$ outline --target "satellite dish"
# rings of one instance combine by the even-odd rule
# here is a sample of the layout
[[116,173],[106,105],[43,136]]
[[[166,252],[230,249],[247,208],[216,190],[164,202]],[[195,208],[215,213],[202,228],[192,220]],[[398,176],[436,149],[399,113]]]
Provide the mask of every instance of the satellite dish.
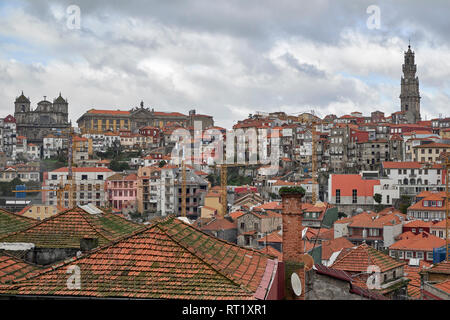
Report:
[[307,271],[311,269],[314,265],[314,260],[312,256],[308,254],[304,254],[303,256],[302,254],[302,260],[304,264],[304,269]]
[[293,272],[291,276],[291,285],[294,292],[296,296],[300,296],[302,293],[302,286],[301,281],[297,273]]

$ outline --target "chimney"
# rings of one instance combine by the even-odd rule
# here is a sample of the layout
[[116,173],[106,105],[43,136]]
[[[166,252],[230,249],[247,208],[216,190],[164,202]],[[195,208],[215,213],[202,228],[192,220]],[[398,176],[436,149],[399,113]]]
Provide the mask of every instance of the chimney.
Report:
[[[303,242],[301,236],[303,211],[301,200],[305,193],[303,188],[299,187],[288,187],[281,188],[279,192],[282,198],[282,235],[283,239],[282,250],[285,275],[285,298],[289,300],[305,300],[305,270],[303,260]],[[298,285],[299,278],[301,284]]]
[[84,236],[84,237],[80,239],[80,248],[82,252],[87,252],[92,250],[98,247],[98,238],[88,237],[90,236]]

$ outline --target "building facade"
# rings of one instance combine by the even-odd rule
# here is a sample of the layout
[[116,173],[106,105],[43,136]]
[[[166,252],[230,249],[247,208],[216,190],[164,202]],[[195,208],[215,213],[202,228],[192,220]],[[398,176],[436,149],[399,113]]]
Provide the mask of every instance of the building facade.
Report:
[[56,131],[62,131],[70,129],[70,124],[68,120],[68,102],[60,95],[51,102],[46,100],[46,96],[44,96],[44,100],[40,101],[34,110],[31,109],[31,102],[23,93],[15,99],[15,111],[14,116],[16,120],[17,130],[18,134],[27,137],[28,142],[34,143],[42,145],[44,137]]

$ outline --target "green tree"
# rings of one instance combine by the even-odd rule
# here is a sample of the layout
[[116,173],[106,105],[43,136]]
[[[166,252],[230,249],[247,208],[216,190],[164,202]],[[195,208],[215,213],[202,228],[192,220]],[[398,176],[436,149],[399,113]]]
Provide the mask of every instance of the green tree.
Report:
[[159,163],[159,168],[160,168],[164,167],[167,163],[165,160],[161,160]]
[[381,204],[382,200],[382,195],[378,193],[375,193],[373,197],[374,201],[379,204]]
[[399,205],[399,209],[403,214],[407,214],[407,210],[410,205],[411,207],[411,199],[410,197],[406,195],[402,195],[400,199]]

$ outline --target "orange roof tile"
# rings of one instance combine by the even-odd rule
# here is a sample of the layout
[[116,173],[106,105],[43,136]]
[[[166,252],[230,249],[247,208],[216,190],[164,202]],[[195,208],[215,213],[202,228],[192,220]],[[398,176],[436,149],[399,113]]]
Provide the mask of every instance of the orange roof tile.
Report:
[[445,274],[450,274],[450,261],[445,261],[445,260],[433,266],[428,272],[434,273]]
[[12,213],[2,209],[0,209],[0,238],[8,234],[22,230],[26,229],[31,226],[36,224],[36,220],[14,213]]
[[411,250],[418,250],[431,251],[435,248],[445,246],[445,240],[437,237],[433,235],[426,232],[421,232],[423,233],[418,234],[413,237],[406,237],[396,242],[389,247],[390,249]]
[[30,264],[18,258],[8,254],[4,252],[0,252],[0,283],[5,283],[25,277],[27,275],[37,273],[41,268],[35,265]]
[[282,235],[279,233],[281,232],[277,230],[259,239],[258,240],[259,243],[264,243],[268,242],[273,243],[282,243]]
[[380,269],[381,272],[386,272],[385,271],[405,265],[405,263],[399,262],[393,258],[363,243],[357,247],[348,251],[345,255],[338,257],[337,261],[330,267],[349,272],[366,272],[370,265],[377,265]]
[[[71,169],[74,172],[114,172],[111,169],[103,167],[75,167]],[[50,172],[68,172],[68,168],[67,167],[63,167],[52,171]]]
[[448,294],[450,294],[450,279],[447,280],[433,285],[434,287],[447,293]]
[[[254,299],[267,268],[275,263],[270,257],[259,252],[239,247],[214,238],[172,217],[161,221],[105,247],[94,250],[86,255],[66,262],[55,267],[47,269],[36,276],[31,276],[6,288],[0,289],[5,294],[47,296],[62,296],[158,299]],[[81,289],[67,289],[67,268],[75,264],[82,270]]]
[[344,248],[351,248],[355,246],[348,240],[344,237],[340,237],[338,238],[326,241],[322,241],[322,260],[326,260],[330,259],[331,255],[335,252],[342,250]]
[[87,235],[94,238],[98,238],[99,245],[103,245],[132,232],[142,228],[142,226],[121,218],[116,215],[105,212],[101,214],[91,214],[80,208],[74,208],[59,213],[19,231],[8,234],[0,238],[0,242],[19,242],[34,243],[37,247],[46,248],[79,248],[80,244],[80,239]]
[[87,112],[87,113],[92,114],[99,114],[116,115],[126,115],[124,116],[130,115],[130,113],[129,111],[113,110],[106,110],[92,109],[88,111]]
[[404,270],[404,274],[410,281],[408,284],[407,288],[407,292],[409,296],[415,299],[419,299],[420,297],[420,283],[421,285],[420,276],[420,272],[430,267],[432,265],[422,260],[420,260],[419,266],[415,266],[405,265]]

